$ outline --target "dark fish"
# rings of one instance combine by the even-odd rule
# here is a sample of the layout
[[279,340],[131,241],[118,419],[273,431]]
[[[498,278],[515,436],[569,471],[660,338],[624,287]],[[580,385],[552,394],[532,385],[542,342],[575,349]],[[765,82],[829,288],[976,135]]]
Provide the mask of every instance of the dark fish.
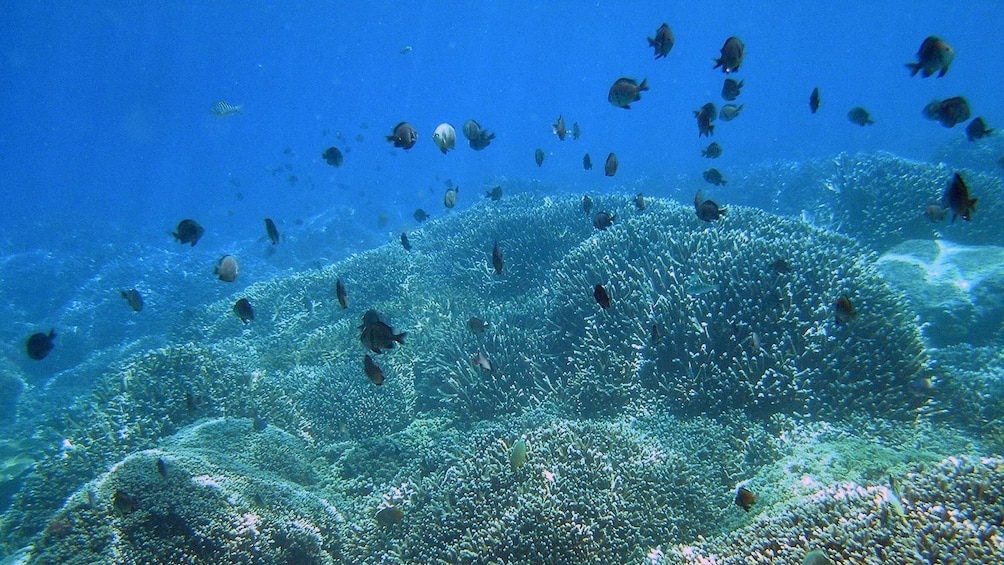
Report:
[[144,306],[144,302],[140,293],[135,289],[131,289],[127,290],[120,290],[120,294],[121,296],[135,312],[140,312]]
[[459,188],[457,187],[447,189],[444,195],[444,206],[448,209],[452,209],[455,205],[458,198]]
[[924,214],[931,222],[937,223],[943,221],[947,218],[948,209],[947,209],[940,205],[932,204],[925,207]]
[[962,97],[953,97],[945,100],[935,100],[925,106],[923,113],[926,118],[937,121],[946,128],[950,128],[969,119],[971,115],[970,108],[967,101]]
[[137,504],[135,500],[124,492],[117,490],[113,492],[112,501],[112,506],[116,513],[123,516],[136,510]]
[[394,506],[387,506],[377,512],[375,518],[379,524],[386,527],[390,527],[401,522],[404,516],[403,511]]
[[913,379],[909,385],[909,391],[913,394],[919,396],[930,396],[935,393],[935,388],[933,378],[929,375],[924,376],[919,376]]
[[969,141],[973,141],[981,139],[992,134],[994,130],[988,128],[986,123],[982,117],[977,117],[966,127],[966,136]]
[[326,149],[321,155],[326,163],[334,167],[340,167],[343,163],[344,158],[340,150],[336,147],[333,146]]
[[717,111],[715,105],[710,102],[703,105],[701,109],[694,112],[699,128],[699,137],[712,135],[714,131],[714,127],[711,123],[717,118]]
[[771,268],[776,272],[781,274],[785,274],[791,272],[790,264],[783,258],[779,258],[771,263]]
[[744,56],[744,44],[739,38],[732,36],[727,39],[720,51],[721,55],[718,59],[715,59],[714,69],[721,67],[726,74],[737,71],[742,63]]
[[469,141],[469,145],[473,150],[479,151],[487,148],[495,137],[495,133],[482,129],[479,133],[478,137]]
[[857,318],[857,313],[854,306],[846,295],[843,295],[835,301],[833,305],[835,313],[835,321],[837,325],[845,324],[846,323]]
[[562,115],[559,115],[558,120],[552,126],[553,132],[558,136],[559,140],[563,141],[567,135],[566,125]]
[[345,287],[340,278],[336,280],[336,296],[339,304],[342,309],[347,309],[347,296]]
[[577,140],[580,138],[581,132],[580,128],[577,122],[574,122],[572,128],[573,140]]
[[634,201],[636,207],[640,212],[646,209],[647,204],[643,194],[639,193],[635,196]]
[[382,370],[373,360],[369,354],[365,354],[363,362],[364,368],[364,372],[368,379],[375,385],[379,386],[383,384],[385,377]]
[[486,197],[490,198],[493,201],[499,201],[502,197],[503,193],[501,185],[497,185],[490,190],[491,191],[486,191]]
[[255,415],[252,421],[252,427],[253,431],[258,432],[264,431],[267,427],[268,423],[267,419],[259,415]]
[[407,251],[411,251],[412,247],[406,234],[402,232],[400,238],[401,243],[403,247]]
[[634,79],[626,78],[620,78],[611,85],[608,95],[608,101],[615,106],[621,108],[630,109],[630,104],[640,99],[640,92],[649,90],[646,78],[639,85]]
[[721,109],[719,117],[724,121],[730,121],[738,117],[744,106],[744,105],[725,104]]
[[820,99],[819,88],[815,87],[811,93],[809,99],[809,105],[811,113],[815,114],[819,107],[820,103]]
[[230,255],[225,255],[218,260],[217,264],[214,268],[214,273],[218,276],[219,280],[226,282],[234,282],[239,274],[239,266],[234,256]]
[[193,248],[201,238],[204,232],[204,228],[196,221],[189,219],[183,219],[178,225],[175,232],[171,234],[180,244],[189,243]]
[[958,216],[966,221],[970,221],[972,213],[976,211],[977,198],[971,198],[968,186],[957,172],[948,186],[945,190],[942,197],[942,207],[952,210],[952,224]]
[[502,253],[496,240],[494,244],[492,252],[492,264],[497,275],[502,273],[504,261],[503,260]]
[[470,361],[472,365],[481,369],[488,372],[492,372],[493,370],[492,366],[488,358],[484,354],[479,352],[477,356],[471,359]]
[[402,122],[395,126],[392,135],[386,136],[387,141],[391,143],[396,147],[408,150],[414,146],[418,138],[417,133],[413,126],[406,122]]
[[249,301],[245,298],[241,298],[233,305],[233,312],[241,319],[242,323],[246,324],[249,322],[254,320],[254,311]]
[[378,228],[382,228],[386,227],[390,219],[387,213],[380,213],[377,218],[377,222]]
[[155,466],[158,473],[162,478],[167,478],[167,470],[165,461],[161,458],[157,458],[155,462]]
[[367,325],[382,321],[381,315],[375,310],[369,308],[364,314],[362,318],[362,324],[357,328],[361,330],[367,326]]
[[660,340],[660,333],[657,324],[652,324],[651,329],[651,338],[652,344],[658,344]]
[[268,218],[264,219],[267,236],[273,246],[279,242],[280,236],[275,224],[272,219]]
[[714,168],[707,169],[703,173],[703,177],[705,181],[714,185],[723,185],[727,184],[727,182],[722,175],[718,170]]
[[595,228],[606,231],[605,230],[612,226],[616,216],[605,211],[600,211],[593,217],[593,224]]
[[737,81],[731,78],[726,78],[724,81],[721,95],[724,100],[729,101],[734,101],[741,93],[741,89],[744,85],[742,80]]
[[611,177],[615,175],[619,165],[618,159],[614,153],[610,153],[607,158],[605,164],[604,168],[605,176]]
[[734,503],[748,513],[750,509],[759,499],[758,496],[748,489],[744,487],[739,487],[735,497]]
[[854,107],[847,114],[849,121],[855,124],[862,126],[871,125],[875,123],[870,117],[869,112],[865,109],[861,107]]
[[413,214],[415,220],[420,223],[425,221],[431,216],[421,208],[417,208]]
[[711,200],[703,200],[703,194],[699,191],[695,195],[694,201],[696,213],[698,218],[706,222],[717,220],[726,214],[727,208],[720,208],[718,204]]
[[591,170],[592,168],[592,164],[591,159],[588,153],[584,155],[583,160],[583,164],[584,170]]
[[543,150],[539,148],[535,150],[535,161],[539,168],[542,164],[544,160],[545,155],[543,151]]
[[189,412],[193,412],[199,409],[200,405],[201,407],[202,400],[201,396],[195,395],[190,391],[186,391],[185,400],[185,404],[186,408]]
[[654,38],[647,38],[649,46],[654,48],[655,55],[655,59],[666,57],[671,50],[675,42],[674,37],[668,25],[664,22],[657,30]]
[[466,121],[462,127],[463,136],[470,141],[476,140],[480,136],[481,130],[480,126],[475,120],[471,119]]
[[593,295],[596,301],[602,309],[608,309],[610,306],[610,299],[608,294],[605,288],[600,284],[596,284],[594,287]]
[[904,65],[911,70],[911,76],[915,76],[919,71],[925,79],[937,72],[939,78],[945,75],[954,57],[954,50],[946,43],[936,36],[929,36],[922,43],[916,55],[918,63],[908,63]]
[[46,357],[52,350],[54,346],[53,340],[57,336],[52,328],[48,334],[39,332],[31,335],[26,342],[26,349],[28,357],[33,360],[40,360]]
[[702,156],[707,158],[716,159],[721,156],[722,152],[722,147],[716,142],[712,142],[706,149],[702,150]]
[[476,317],[472,317],[468,319],[467,325],[468,329],[473,333],[478,334],[484,333],[488,326],[484,321]]
[[582,208],[585,214],[588,215],[590,214],[593,206],[593,203],[591,199],[588,195],[583,195],[582,200]]
[[403,344],[406,333],[395,334],[392,327],[381,321],[377,321],[366,325],[362,328],[360,339],[364,346],[375,353],[381,353],[385,349],[392,349],[396,343]]

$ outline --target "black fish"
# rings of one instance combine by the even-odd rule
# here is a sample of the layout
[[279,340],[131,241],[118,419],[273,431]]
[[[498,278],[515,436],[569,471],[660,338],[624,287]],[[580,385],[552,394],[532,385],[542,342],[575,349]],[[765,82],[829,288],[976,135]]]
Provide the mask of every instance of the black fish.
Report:
[[715,62],[714,69],[721,67],[726,74],[737,71],[742,63],[744,56],[744,43],[738,38],[733,36],[727,39],[720,51],[721,55]]
[[748,489],[744,487],[739,487],[735,497],[735,504],[748,513],[750,509],[759,499],[758,496]]
[[326,149],[321,156],[326,162],[328,164],[334,167],[340,167],[343,163],[343,156],[340,150],[333,146]]
[[404,332],[395,335],[392,327],[381,321],[376,321],[364,325],[360,336],[360,340],[364,346],[375,353],[381,353],[385,349],[392,349],[396,342],[402,344],[407,334]]
[[624,77],[617,80],[610,88],[608,95],[608,101],[614,106],[626,109],[630,109],[630,104],[640,99],[640,92],[649,90],[646,78],[639,84],[633,79]]
[[639,193],[635,196],[634,201],[636,207],[639,211],[643,211],[646,209],[647,205],[646,201],[642,193]]
[[854,306],[846,295],[843,295],[833,303],[835,314],[835,321],[838,326],[857,318],[857,312]]
[[699,137],[708,136],[713,135],[714,129],[712,123],[717,117],[717,110],[714,104],[710,102],[703,105],[701,109],[694,112],[699,128]]
[[929,36],[922,43],[916,55],[918,63],[908,63],[904,65],[911,70],[911,76],[915,76],[920,70],[924,78],[930,77],[934,72],[938,72],[938,78],[942,77],[946,74],[951,63],[954,58],[954,50],[946,43],[936,36]]
[[542,166],[545,156],[543,150],[539,148],[535,150],[535,161],[538,167]]
[[593,294],[596,301],[602,309],[608,309],[610,306],[610,299],[608,294],[605,288],[601,284],[597,284],[594,286],[594,290]]
[[496,274],[502,274],[504,261],[503,260],[502,254],[497,242],[496,240],[492,252],[492,263]]
[[593,206],[593,203],[591,199],[587,194],[582,197],[582,207],[585,214],[589,215]]
[[392,135],[386,136],[387,141],[391,143],[396,147],[407,150],[413,147],[417,140],[417,133],[413,126],[406,122],[401,122],[394,127]]
[[476,317],[472,317],[468,319],[467,325],[468,329],[473,333],[478,334],[484,333],[487,328],[487,323],[480,319]]
[[865,109],[861,107],[854,107],[847,114],[849,121],[855,124],[862,126],[871,125],[875,123],[871,118],[869,112]]
[[956,217],[960,217],[966,221],[970,221],[972,213],[976,211],[977,198],[970,198],[970,192],[968,187],[960,175],[956,173],[949,185],[945,190],[942,197],[942,207],[952,209],[952,222],[954,223]]
[[135,500],[127,494],[121,491],[118,490],[114,491],[111,501],[113,508],[117,514],[123,516],[136,510],[137,504]]
[[579,139],[581,135],[581,131],[580,127],[577,122],[574,122],[573,125],[572,132],[573,136],[573,140],[577,140]]
[[592,164],[591,159],[588,153],[584,155],[583,160],[583,164],[584,170],[591,170],[592,168]]
[[204,228],[196,221],[189,219],[183,219],[178,225],[175,232],[171,234],[180,244],[189,243],[193,248],[202,236],[204,232]]
[[144,302],[140,293],[135,289],[131,289],[127,290],[120,290],[120,294],[122,297],[135,312],[140,312],[144,306]]
[[969,141],[974,141],[990,135],[992,134],[994,130],[988,128],[986,123],[982,117],[977,117],[966,127],[966,136]]
[[771,263],[771,267],[776,273],[783,274],[791,272],[790,264],[783,258],[779,258]]
[[809,102],[809,106],[812,114],[816,113],[819,107],[820,103],[820,99],[819,88],[815,87],[810,95]]
[[364,372],[365,374],[373,384],[379,386],[383,384],[385,377],[382,370],[373,360],[369,354],[365,354],[364,357]]
[[499,201],[502,197],[503,192],[502,191],[502,186],[498,185],[494,187],[490,191],[486,191],[486,197],[490,198],[493,201]]
[[417,208],[413,214],[415,220],[420,223],[425,221],[431,216],[421,208]]
[[489,146],[491,142],[495,137],[495,133],[493,133],[483,129],[484,130],[480,130],[479,135],[474,139],[469,140],[469,146],[476,151],[482,150]]
[[36,333],[30,336],[26,342],[26,347],[27,355],[33,360],[40,360],[46,357],[52,350],[54,346],[53,340],[56,335],[53,328],[48,334],[40,333]]
[[965,98],[957,96],[943,100],[935,100],[925,106],[923,113],[926,118],[937,121],[946,128],[950,128],[969,119],[971,114],[969,105]]
[[338,302],[342,309],[347,309],[347,296],[345,287],[340,278],[336,280],[336,295]]
[[401,233],[400,240],[403,247],[406,251],[411,251],[412,247],[406,234],[407,233]]
[[165,461],[161,458],[157,458],[155,462],[155,466],[158,473],[162,478],[167,478],[167,470]]
[[711,200],[703,200],[703,194],[699,191],[695,195],[694,201],[696,213],[699,219],[708,222],[719,219],[726,214],[727,208],[720,208],[719,205]]
[[731,78],[725,78],[721,94],[723,99],[727,101],[734,101],[740,95],[743,84],[742,80],[737,81]]
[[556,123],[552,124],[552,128],[553,132],[557,135],[560,141],[564,141],[567,133],[566,126],[565,122],[562,115],[560,115]]
[[280,236],[275,224],[271,218],[265,218],[265,227],[267,235],[272,245],[279,243]]
[[715,185],[723,185],[727,184],[727,182],[722,175],[716,168],[711,168],[703,172],[703,176],[704,180],[709,183]]
[[607,158],[605,164],[604,168],[605,176],[611,177],[615,175],[619,165],[618,159],[614,153],[610,153]]
[[593,224],[595,228],[605,231],[608,228],[612,226],[616,216],[605,211],[600,211],[593,217]]
[[254,320],[254,311],[249,301],[245,298],[238,299],[233,307],[233,312],[241,319],[242,323],[246,324],[249,322]]
[[702,150],[702,156],[707,158],[716,159],[721,156],[723,150],[721,146],[716,142],[712,142],[707,148]]
[[398,523],[403,519],[404,515],[402,510],[394,506],[387,506],[378,511],[375,516],[376,519],[379,524],[386,527],[390,527]]
[[264,431],[267,427],[268,423],[267,419],[258,415],[255,415],[252,421],[252,429],[256,432],[260,432]]
[[655,59],[666,57],[671,50],[675,42],[674,37],[668,25],[664,22],[657,30],[654,38],[647,38],[649,46],[654,48],[655,54]]
[[652,344],[658,344],[660,340],[660,333],[657,324],[652,324],[651,329],[651,338]]

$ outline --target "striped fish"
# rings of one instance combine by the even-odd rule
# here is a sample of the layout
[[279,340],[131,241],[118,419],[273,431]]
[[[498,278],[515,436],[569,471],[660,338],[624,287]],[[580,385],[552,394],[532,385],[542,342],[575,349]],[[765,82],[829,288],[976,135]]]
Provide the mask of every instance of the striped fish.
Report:
[[236,114],[241,113],[242,109],[242,105],[232,105],[225,101],[221,100],[214,104],[210,110],[211,113],[218,118],[222,118]]

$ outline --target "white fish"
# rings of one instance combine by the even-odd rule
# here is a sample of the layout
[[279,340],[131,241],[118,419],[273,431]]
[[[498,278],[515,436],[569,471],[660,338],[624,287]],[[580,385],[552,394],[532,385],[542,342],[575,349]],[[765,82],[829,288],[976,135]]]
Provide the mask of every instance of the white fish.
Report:
[[225,101],[221,100],[214,104],[210,110],[211,113],[218,118],[222,118],[233,115],[238,114],[242,112],[242,105],[232,105]]
[[456,135],[455,128],[448,123],[441,123],[435,130],[433,136],[433,141],[445,155],[449,151],[455,149]]

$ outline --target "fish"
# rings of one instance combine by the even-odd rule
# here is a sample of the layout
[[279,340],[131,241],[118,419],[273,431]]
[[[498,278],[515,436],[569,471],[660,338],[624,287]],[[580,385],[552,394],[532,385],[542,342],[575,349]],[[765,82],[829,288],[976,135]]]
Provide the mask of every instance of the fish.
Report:
[[339,304],[342,309],[347,309],[347,296],[345,287],[339,277],[336,281],[336,296]]
[[132,497],[120,490],[115,490],[111,500],[113,509],[121,516],[128,514],[136,510],[137,506],[137,502]]
[[26,342],[26,351],[29,358],[36,361],[44,359],[54,348],[54,339],[57,335],[52,328],[48,334],[39,332],[31,335]]
[[723,178],[722,174],[718,170],[714,168],[710,168],[703,172],[703,176],[704,180],[709,183],[718,186],[727,184],[727,181]]
[[400,236],[400,241],[403,247],[407,251],[411,251],[412,247],[406,233],[402,232]]
[[667,56],[674,45],[675,41],[674,37],[670,28],[666,23],[662,23],[655,33],[655,38],[647,38],[649,46],[654,48],[655,59],[663,58]]
[[929,36],[922,43],[916,55],[918,62],[904,65],[911,71],[911,77],[920,72],[923,78],[927,78],[938,72],[938,78],[945,76],[954,58],[954,52],[953,48],[936,36]]
[[640,212],[646,209],[647,204],[643,194],[639,193],[635,196],[634,201],[636,207]]
[[721,55],[715,62],[713,69],[722,68],[723,72],[727,74],[737,71],[740,67],[744,57],[744,44],[739,38],[732,36],[727,39],[720,51]]
[[502,274],[503,268],[504,263],[502,253],[498,245],[497,241],[495,241],[492,252],[492,264],[494,268],[496,274]]
[[280,239],[279,233],[273,220],[269,218],[265,218],[264,222],[267,235],[272,245],[274,245],[278,243]]
[[992,134],[994,130],[987,128],[987,125],[985,121],[982,117],[977,117],[966,127],[966,136],[969,141],[975,141]]
[[204,229],[199,223],[194,220],[188,219],[183,219],[178,225],[175,232],[171,234],[180,244],[189,243],[193,248],[204,234]]
[[977,198],[970,198],[970,194],[969,189],[962,177],[956,172],[943,194],[941,203],[943,207],[952,211],[952,224],[958,216],[966,221],[970,221],[972,213],[976,211]]
[[711,142],[707,148],[702,150],[702,156],[707,158],[716,159],[721,156],[723,150],[721,146],[716,142]]
[[591,198],[587,195],[583,195],[581,202],[582,202],[582,208],[585,214],[589,215],[593,207],[593,203]]
[[417,208],[413,214],[415,220],[420,223],[425,221],[431,216],[421,208]]
[[255,415],[252,420],[252,427],[253,431],[258,432],[262,432],[268,427],[268,423],[267,419],[259,415]]
[[699,190],[695,195],[694,203],[697,217],[703,221],[708,222],[719,219],[726,214],[727,208],[720,208],[718,204],[711,200],[704,200],[702,194]]
[[251,303],[245,298],[239,298],[234,305],[232,309],[235,314],[241,319],[242,323],[246,324],[249,322],[254,320],[254,313]]
[[817,112],[820,105],[820,97],[819,88],[815,87],[811,93],[809,99],[809,105],[811,113],[815,114]]
[[616,216],[605,211],[599,211],[593,218],[593,224],[595,228],[603,231],[612,226]]
[[824,549],[818,549],[807,552],[800,565],[834,565],[832,560],[829,559]]
[[403,511],[395,506],[386,506],[377,512],[375,516],[376,519],[379,524],[386,527],[390,527],[401,522],[404,516]]
[[373,384],[378,386],[382,385],[385,379],[385,376],[382,370],[375,362],[369,354],[364,354],[363,364],[364,372],[367,377]]
[[321,156],[325,161],[328,164],[334,167],[339,167],[343,164],[344,158],[342,152],[337,147],[331,146],[324,151]]
[[488,372],[494,372],[491,364],[487,357],[482,353],[479,352],[477,356],[471,359],[470,358],[470,363],[474,366]]
[[759,496],[755,494],[745,487],[740,486],[737,490],[734,503],[746,512],[749,512],[752,506],[759,500]]
[[371,323],[364,323],[360,336],[360,340],[366,348],[375,353],[382,353],[384,349],[393,349],[396,343],[403,344],[406,333],[395,334],[392,327],[381,321],[378,320]]
[[400,54],[405,55],[413,51],[413,47],[409,45],[405,45],[407,46],[402,47],[399,51]]
[[579,124],[575,121],[572,128],[573,140],[577,140],[580,138],[581,134],[581,130]]
[[916,396],[930,396],[934,394],[935,388],[933,378],[929,375],[919,376],[913,379],[909,385],[909,391]]
[[447,154],[451,150],[455,149],[456,135],[454,127],[448,123],[442,123],[434,130],[433,137],[433,141],[443,154]]
[[144,306],[144,302],[140,293],[135,289],[130,289],[128,290],[120,290],[121,297],[126,300],[127,303],[134,312],[140,312]]
[[476,317],[470,317],[467,323],[467,327],[472,333],[479,334],[483,334],[488,327],[487,323],[480,319]]
[[710,102],[708,102],[698,110],[694,112],[699,128],[699,137],[714,135],[714,127],[711,123],[717,118],[717,113],[715,105]]
[[411,149],[417,141],[418,136],[414,127],[407,122],[401,122],[394,127],[391,135],[386,136],[386,140],[394,145],[394,147],[401,148],[405,150]]
[[608,101],[614,106],[625,109],[630,109],[630,104],[641,99],[640,92],[649,90],[646,77],[639,85],[634,79],[623,77],[613,83],[608,93]]
[[604,166],[604,170],[605,176],[611,177],[614,176],[618,168],[619,162],[615,154],[611,152],[607,158]]
[[724,81],[721,94],[722,98],[727,101],[734,101],[741,94],[741,90],[743,86],[743,81],[741,80],[737,81],[731,78],[726,78]]
[[791,268],[789,264],[784,258],[778,258],[770,264],[771,268],[777,273],[782,274],[791,273]]
[[847,118],[853,123],[862,126],[871,125],[875,123],[871,118],[869,112],[865,109],[861,107],[855,107],[848,111]]
[[927,118],[931,120],[937,121],[946,128],[950,128],[969,119],[971,115],[969,104],[965,98],[957,96],[943,100],[934,100],[925,106],[923,110],[923,115]]
[[444,206],[448,209],[452,209],[455,205],[458,199],[459,187],[454,187],[446,190],[444,194]]
[[660,332],[657,324],[651,324],[651,341],[653,345],[659,343],[660,339]]
[[560,115],[556,123],[552,124],[553,133],[555,133],[562,142],[565,138],[567,133],[566,126],[565,122],[562,115]]
[[462,130],[464,137],[470,141],[477,139],[480,135],[481,129],[479,124],[475,120],[471,119],[465,122],[462,127]]
[[478,137],[469,141],[469,145],[473,150],[479,151],[487,148],[495,137],[495,133],[482,129]]
[[726,104],[721,109],[719,117],[724,121],[730,121],[736,118],[740,113],[744,107],[742,104],[738,105],[730,104]]
[[584,170],[591,170],[592,168],[592,164],[591,159],[588,153],[586,153],[583,158],[583,164]]
[[499,201],[502,197],[503,193],[501,185],[497,185],[490,190],[491,191],[486,191],[485,195],[493,201]]
[[526,461],[527,453],[527,447],[525,438],[518,438],[513,444],[510,449],[509,454],[510,465],[513,472],[518,471]]
[[846,295],[843,295],[835,301],[833,305],[835,313],[835,321],[837,325],[845,324],[857,318],[857,312],[854,306],[850,300]]
[[607,309],[611,307],[610,298],[604,286],[600,284],[596,284],[594,287],[593,296],[597,303],[602,309]]
[[215,273],[222,282],[234,282],[239,274],[239,265],[235,257],[231,255],[224,255],[218,260],[216,265],[214,268],[214,275]]
[[938,223],[947,219],[948,209],[938,204],[931,204],[925,207],[924,213],[928,220],[934,223]]
[[220,100],[213,105],[210,109],[211,114],[218,118],[222,118],[242,113],[243,105],[232,105],[226,101]]
[[691,296],[698,296],[719,290],[719,285],[705,283],[697,273],[693,273],[686,279],[685,288],[685,292]]
[[535,150],[535,161],[538,167],[542,166],[543,160],[544,162],[545,155],[542,149],[539,148]]
[[157,458],[155,461],[155,466],[158,473],[162,478],[167,478],[167,470],[165,461],[161,458]]

